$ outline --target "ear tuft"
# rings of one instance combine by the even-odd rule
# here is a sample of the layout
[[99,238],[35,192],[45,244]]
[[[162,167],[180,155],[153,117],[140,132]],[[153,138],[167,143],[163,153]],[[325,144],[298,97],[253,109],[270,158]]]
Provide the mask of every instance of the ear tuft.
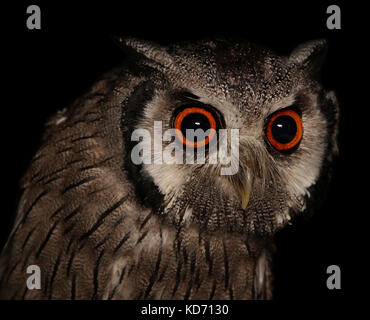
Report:
[[113,38],[116,43],[124,50],[128,52],[132,52],[133,51],[139,54],[144,56],[148,59],[152,60],[164,66],[168,66],[174,63],[171,57],[168,53],[165,48],[157,44],[147,41],[130,37],[118,37],[114,36]]
[[289,61],[304,68],[308,68],[315,71],[319,69],[326,55],[327,47],[327,43],[325,39],[319,39],[317,40],[313,40],[300,45],[295,49],[294,49],[289,58]]

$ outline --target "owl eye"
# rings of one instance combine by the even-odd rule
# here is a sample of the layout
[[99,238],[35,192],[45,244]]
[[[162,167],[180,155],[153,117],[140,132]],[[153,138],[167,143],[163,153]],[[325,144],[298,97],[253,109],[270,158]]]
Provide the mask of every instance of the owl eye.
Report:
[[[186,107],[176,114],[173,124],[175,129],[177,129],[176,134],[179,140],[185,145],[195,148],[208,145],[209,143],[215,136],[217,128],[217,123],[216,116],[212,110],[201,107]],[[188,129],[196,131],[198,128],[204,131],[205,135],[204,139],[198,141],[196,137],[194,139],[190,139],[187,135],[187,131]]]
[[272,115],[268,120],[266,132],[267,138],[271,145],[276,149],[280,151],[286,151],[291,149],[298,145],[301,140],[303,132],[302,120],[299,114],[295,111],[291,109],[285,109],[277,112]]

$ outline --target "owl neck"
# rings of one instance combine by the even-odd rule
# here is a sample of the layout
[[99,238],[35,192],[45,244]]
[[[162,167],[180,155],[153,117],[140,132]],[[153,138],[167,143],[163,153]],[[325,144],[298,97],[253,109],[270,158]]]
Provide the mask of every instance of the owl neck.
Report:
[[[157,215],[153,214],[148,218],[143,214],[143,221],[138,221],[141,228],[137,230],[138,235],[134,235],[132,228],[130,234],[137,239],[142,239],[136,247],[136,254],[137,260],[127,261],[120,268],[130,270],[130,274],[125,276],[125,285],[131,287],[131,296],[124,296],[120,298],[147,299],[266,299],[271,298],[270,241],[254,236],[247,236],[237,233],[223,232],[219,231],[213,232],[206,231],[202,232],[195,226],[180,229],[165,223]],[[145,279],[143,287],[138,287],[136,279]]]

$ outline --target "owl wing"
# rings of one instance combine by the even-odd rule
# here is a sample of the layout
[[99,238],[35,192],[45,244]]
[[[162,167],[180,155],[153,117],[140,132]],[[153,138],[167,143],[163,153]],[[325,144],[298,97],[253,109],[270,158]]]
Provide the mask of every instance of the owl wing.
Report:
[[[20,200],[14,226],[1,255],[0,280],[0,298],[33,299],[57,298],[61,299],[76,298],[90,299],[104,296],[110,277],[111,262],[123,247],[123,240],[136,220],[128,223],[128,212],[134,213],[132,219],[140,219],[143,210],[137,206],[129,183],[122,168],[122,157],[124,150],[121,133],[121,106],[137,79],[125,75],[122,69],[118,68],[103,76],[92,88],[89,92],[79,99],[68,109],[58,113],[48,121],[42,144],[32,160],[28,170],[21,183],[23,193]],[[40,268],[41,289],[30,290],[26,280],[33,276],[28,268],[35,265]]]

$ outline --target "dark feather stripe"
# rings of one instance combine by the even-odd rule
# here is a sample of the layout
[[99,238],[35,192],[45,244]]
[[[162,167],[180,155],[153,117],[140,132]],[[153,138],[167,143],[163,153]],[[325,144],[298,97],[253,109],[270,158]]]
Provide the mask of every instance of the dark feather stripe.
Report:
[[73,223],[67,227],[63,232],[63,236],[65,236],[73,230],[76,224],[77,223]]
[[71,287],[71,300],[75,300],[76,298],[76,274],[73,274],[72,278]]
[[21,299],[24,300],[26,299],[26,296],[29,290],[27,286],[26,286]]
[[201,285],[200,274],[200,268],[197,268],[197,270],[195,276],[194,283],[196,286],[196,291],[197,293]]
[[232,300],[233,300],[233,290],[231,285],[230,284],[229,291],[229,299]]
[[[39,160],[45,157],[45,154],[44,153],[40,153],[40,154],[36,156],[33,158],[32,159],[30,163],[30,165],[37,161],[38,160]],[[40,149],[39,152],[41,151]]]
[[184,300],[188,300],[190,296],[191,292],[193,288],[194,283],[194,279],[196,260],[197,256],[195,251],[192,252],[190,263],[190,279],[188,283],[184,297]]
[[37,172],[31,175],[30,180],[32,181],[40,175],[42,171],[40,170],[37,171]]
[[105,119],[105,117],[101,116],[103,117],[100,117],[88,120],[87,122],[90,124],[92,123],[99,122]]
[[92,145],[88,145],[90,146],[87,146],[78,150],[74,151],[78,154],[79,154],[83,153],[87,151],[89,151],[96,148],[96,146]]
[[175,235],[174,246],[176,253],[176,255],[180,253],[182,242],[182,227],[178,227]]
[[66,252],[68,253],[71,247],[75,240],[76,240],[74,236],[72,236],[69,241],[68,245],[67,246]]
[[186,208],[187,207],[183,208],[182,208],[180,212],[180,215],[177,222],[176,221],[177,217],[175,215],[173,222],[177,227],[178,227],[182,226],[184,217],[185,216]]
[[189,278],[191,279],[189,280],[187,288],[184,296],[184,300],[188,300],[190,296],[193,286],[193,278]]
[[35,184],[42,182],[43,180],[51,178],[55,176],[55,175],[64,171],[68,168],[66,167],[62,167],[64,168],[61,168],[45,175],[41,177],[40,177],[33,183],[37,183]]
[[114,248],[113,253],[116,253],[129,238],[130,237],[130,233],[132,232],[128,231],[130,232],[126,233],[117,246]]
[[106,186],[104,186],[100,188],[96,188],[88,193],[87,196],[89,196],[99,193],[108,189],[112,186],[110,185]]
[[127,195],[123,197],[111,207],[106,210],[106,211],[102,213],[97,221],[91,228],[91,229],[80,237],[80,241],[81,241],[89,237],[92,233],[96,231],[101,224],[103,223],[105,218],[114,211],[118,208],[127,200],[128,196]]
[[64,124],[63,128],[60,129],[60,132],[63,132],[69,129],[74,127],[78,124],[82,123],[86,123],[89,122],[85,119],[79,119],[77,120],[76,120],[67,124]]
[[121,274],[119,281],[119,284],[121,284],[124,278],[124,277],[126,270],[127,266],[125,266],[122,271]]
[[158,282],[161,282],[163,279],[166,273],[167,269],[167,265],[165,265],[162,269],[162,271],[159,276],[158,278]]
[[64,208],[64,205],[61,206],[55,211],[54,212],[50,217],[50,219],[52,219],[58,215]]
[[88,177],[81,180],[76,183],[74,183],[70,185],[64,189],[63,189],[61,193],[64,194],[68,191],[74,188],[78,187],[95,179],[97,178],[93,176],[90,177]]
[[94,292],[92,298],[93,300],[97,298],[99,282],[98,279],[99,274],[99,270],[100,262],[104,253],[104,251],[103,249],[100,253],[98,258],[95,264],[94,273]]
[[37,227],[36,225],[28,234],[25,239],[22,245],[22,249],[23,251],[25,247],[30,238],[36,229]]
[[224,258],[224,262],[225,278],[225,290],[228,287],[229,283],[229,265],[227,251],[225,242],[223,242]]
[[98,137],[98,133],[96,133],[86,136],[75,138],[70,141],[73,143],[74,143],[78,141],[84,140],[91,139]]
[[84,158],[77,158],[79,159],[74,159],[66,163],[66,166],[69,167],[69,166],[74,164],[77,163],[81,162],[85,160]]
[[143,228],[150,219],[153,214],[153,211],[150,211],[149,213],[144,219],[139,228],[139,230],[142,230]]
[[114,159],[115,156],[111,156],[95,164],[86,166],[84,167],[82,167],[78,170],[82,171],[85,171],[91,169],[98,168],[102,166],[107,162],[113,159]]
[[110,238],[110,234],[109,234],[103,238],[103,240],[98,243],[93,247],[96,249],[98,249],[105,244],[108,239]]
[[24,262],[22,267],[22,271],[24,271],[25,270],[27,265],[28,265],[29,259],[32,254],[34,251],[33,252],[32,247],[27,254],[28,255],[23,255],[24,259]]
[[161,243],[157,257],[157,259],[155,267],[153,272],[149,280],[149,283],[146,289],[144,294],[144,298],[147,298],[149,295],[151,291],[156,279],[158,275],[159,270],[162,257],[162,243]]
[[51,276],[49,288],[49,300],[52,299],[53,291],[53,287],[55,278],[61,261],[61,257],[63,253],[63,250],[61,250],[54,265],[53,271]]
[[42,243],[35,256],[36,256],[36,260],[38,258],[45,247],[51,236],[57,225],[58,221],[56,221],[51,228],[48,233],[46,237]]
[[149,231],[150,230],[145,230],[142,235],[138,238],[136,245],[140,244],[142,241],[147,235]]
[[190,269],[191,274],[193,275],[195,270],[196,260],[196,254],[197,253],[193,252],[191,260]]
[[[254,262],[253,271],[252,279],[252,283],[251,294],[253,299],[256,299],[257,298],[255,285],[256,273],[256,262]],[[248,286],[248,279],[247,277],[246,286]]]
[[113,230],[114,229],[120,225],[125,219],[125,216],[121,216],[114,224]]
[[243,242],[247,250],[249,256],[253,257],[254,256],[249,244],[247,239],[245,239],[244,242]]
[[80,244],[78,248],[78,251],[80,251],[85,247],[86,243],[86,241],[82,241],[81,243],[80,241]]
[[22,219],[21,225],[22,224],[24,224],[28,216],[32,210],[36,205],[48,192],[47,190],[43,190],[32,203],[28,209],[25,213]]
[[55,176],[57,177],[50,178],[50,179],[43,182],[44,187],[45,186],[51,183],[52,182],[53,182],[62,178],[61,176]]
[[216,288],[216,279],[214,279],[210,294],[209,299],[210,300],[212,300],[214,296]]
[[101,113],[97,111],[88,111],[86,112],[85,112],[83,116],[86,117],[84,116],[93,115],[101,115]]
[[108,300],[112,300],[116,292],[118,287],[119,287],[119,284],[117,284],[110,293],[108,297]]
[[136,266],[135,264],[132,264],[129,269],[128,272],[128,276],[132,273]]
[[172,294],[172,298],[174,296],[177,291],[181,278],[181,276],[182,264],[180,258],[178,261],[178,264],[176,272],[176,279]]
[[213,261],[210,253],[209,240],[206,238],[204,242],[205,252],[205,257],[209,267],[208,268],[208,275],[210,276],[212,273],[213,265]]
[[59,154],[67,152],[72,150],[74,148],[70,147],[65,147],[67,148],[60,149],[60,150],[55,153],[58,154]]
[[75,136],[73,134],[68,136],[67,136],[59,139],[54,142],[54,144],[58,144],[58,143],[66,141],[71,139]]
[[184,247],[182,251],[183,251],[183,254],[184,264],[187,264],[188,258],[188,253],[185,247]]
[[80,206],[78,207],[71,212],[65,217],[64,217],[63,221],[66,222],[67,222],[72,218],[80,211],[81,207]]
[[114,296],[116,292],[118,287],[122,284],[122,280],[123,281],[127,266],[125,266],[122,271],[120,277],[118,284],[116,285],[108,297],[108,300],[111,300]]
[[44,282],[45,284],[43,288],[43,289],[45,296],[47,295],[49,282],[49,271],[46,272],[48,273],[46,273]]
[[67,271],[66,269],[67,275],[68,276],[69,276],[73,262],[74,259],[76,255],[79,250],[78,251],[77,246],[72,252],[67,265]]

